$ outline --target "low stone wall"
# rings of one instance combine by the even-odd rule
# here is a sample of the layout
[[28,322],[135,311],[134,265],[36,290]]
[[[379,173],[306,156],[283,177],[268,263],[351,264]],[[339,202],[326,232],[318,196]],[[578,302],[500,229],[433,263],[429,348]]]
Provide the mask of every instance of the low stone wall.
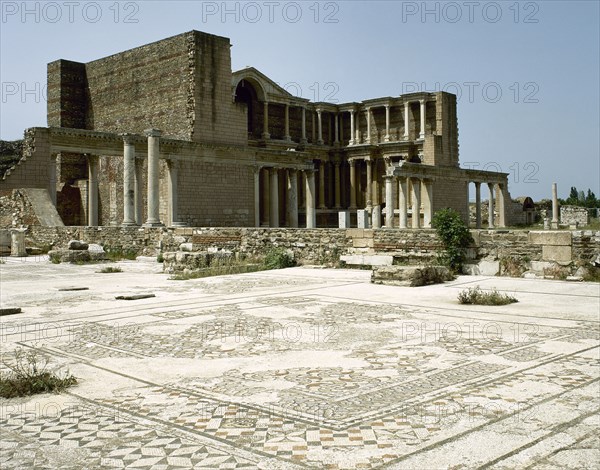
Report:
[[[406,264],[431,263],[442,246],[433,230],[345,229],[237,228],[176,228],[106,227],[50,227],[32,226],[26,231],[27,246],[65,248],[69,240],[76,239],[99,244],[107,248],[120,248],[143,255],[153,256],[165,252],[176,252],[184,242],[191,251],[214,251],[223,250],[259,260],[272,248],[281,248],[291,251],[298,262],[306,264],[336,265],[342,255],[371,255],[376,253],[393,257],[395,263]],[[544,231],[472,230],[474,245],[468,252],[475,269],[468,272],[476,274],[497,275],[521,275],[529,271],[540,272],[556,266],[564,268],[572,275],[580,266],[588,266],[600,255],[600,231]]]
[[560,206],[560,223],[567,225],[572,225],[576,224],[580,226],[584,226],[589,224],[589,212],[587,208],[575,206]]

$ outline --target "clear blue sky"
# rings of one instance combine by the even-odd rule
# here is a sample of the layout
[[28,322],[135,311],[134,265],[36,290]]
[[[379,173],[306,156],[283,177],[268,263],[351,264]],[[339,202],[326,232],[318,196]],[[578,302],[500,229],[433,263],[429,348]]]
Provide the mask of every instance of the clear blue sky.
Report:
[[286,1],[226,2],[176,1],[100,2],[26,2],[2,1],[0,61],[2,89],[0,139],[12,140],[21,138],[25,127],[46,126],[45,80],[47,63],[60,58],[85,62],[194,29],[231,38],[233,69],[254,66],[292,92],[307,98],[343,102],[398,95],[407,90],[440,88],[460,95],[458,110],[461,166],[508,172],[511,196],[529,195],[537,199],[551,196],[551,182],[558,181],[560,197],[567,197],[570,186],[593,191],[600,197],[600,42],[598,1],[512,1],[493,2],[313,1],[290,2]]

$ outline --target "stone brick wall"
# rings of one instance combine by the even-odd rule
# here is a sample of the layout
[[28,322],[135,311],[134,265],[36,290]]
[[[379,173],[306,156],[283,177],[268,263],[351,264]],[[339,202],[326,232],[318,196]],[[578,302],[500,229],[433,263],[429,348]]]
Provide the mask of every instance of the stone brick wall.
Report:
[[589,212],[587,208],[575,206],[566,206],[560,206],[560,223],[567,225],[576,224],[584,226],[589,224]]
[[48,64],[47,73],[48,92],[47,113],[48,126],[72,128],[86,128],[86,116],[88,112],[88,106],[86,94],[87,83],[86,68],[85,64],[61,59]]
[[16,166],[12,170],[8,170],[0,182],[0,190],[4,190],[26,188],[45,188],[56,191],[56,188],[51,189],[49,184],[50,180],[50,166],[51,162],[48,157],[50,154],[49,131],[45,128],[30,128],[25,131],[24,135],[23,152],[23,156]]

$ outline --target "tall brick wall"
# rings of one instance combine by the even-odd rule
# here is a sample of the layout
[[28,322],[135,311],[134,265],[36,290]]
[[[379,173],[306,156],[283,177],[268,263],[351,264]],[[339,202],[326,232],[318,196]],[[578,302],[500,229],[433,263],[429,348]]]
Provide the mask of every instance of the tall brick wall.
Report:
[[48,90],[47,103],[47,116],[48,126],[55,127],[78,128],[86,128],[87,100],[87,81],[85,64],[61,59],[48,64],[47,73]]

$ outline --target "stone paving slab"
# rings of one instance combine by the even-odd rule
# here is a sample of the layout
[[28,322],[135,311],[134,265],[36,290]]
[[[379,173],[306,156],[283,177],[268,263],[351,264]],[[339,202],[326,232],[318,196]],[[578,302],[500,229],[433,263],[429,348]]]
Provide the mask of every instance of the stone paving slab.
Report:
[[[1,357],[10,363],[15,347],[38,349],[79,378],[79,384],[63,394],[0,401],[0,467],[5,468],[290,469],[297,468],[355,469],[362,468],[424,469],[493,468],[592,468],[600,458],[597,433],[600,404],[600,285],[465,275],[447,284],[416,288],[370,285],[370,271],[299,268],[184,281],[170,281],[153,258],[119,263],[123,273],[96,274],[97,266],[52,265],[44,261],[0,265],[0,305],[17,305],[24,310],[17,318],[3,317],[0,322]],[[512,293],[521,302],[503,307],[460,306],[455,299],[460,290],[475,286]],[[129,302],[114,300],[115,295],[153,293],[157,297]],[[64,285],[89,287],[89,291],[57,292]]]

